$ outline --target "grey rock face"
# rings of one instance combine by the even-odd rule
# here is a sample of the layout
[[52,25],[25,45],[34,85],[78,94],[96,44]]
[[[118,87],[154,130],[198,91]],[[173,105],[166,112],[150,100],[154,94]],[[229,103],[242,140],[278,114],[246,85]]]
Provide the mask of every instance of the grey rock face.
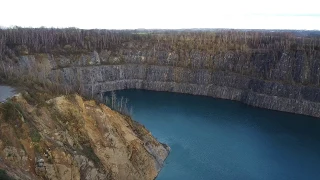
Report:
[[[107,91],[127,89],[140,89],[175,92],[209,96],[214,97],[239,101],[254,106],[270,109],[313,116],[320,117],[320,89],[319,85],[320,73],[320,64],[316,59],[305,59],[303,54],[299,52],[284,52],[276,54],[268,52],[262,53],[255,53],[250,55],[240,54],[233,52],[221,53],[214,56],[203,52],[193,51],[183,57],[190,60],[181,61],[181,57],[175,52],[169,52],[158,49],[150,48],[150,51],[144,50],[134,50],[124,48],[112,53],[110,51],[94,52],[90,54],[78,55],[78,59],[74,55],[49,58],[52,69],[48,75],[51,79],[60,79],[62,83],[75,86],[80,85],[85,93],[89,95],[95,95]],[[31,63],[35,61],[33,56],[27,56]],[[23,62],[26,65],[26,56]]]
[[102,66],[87,67],[67,68],[59,70],[64,76],[66,83],[72,83],[77,77],[75,71],[82,71],[81,81],[87,94],[93,93],[96,94],[107,91],[127,89],[142,89],[160,91],[165,91],[209,96],[217,98],[227,99],[239,101],[253,106],[270,109],[313,116],[320,117],[320,88],[293,85],[261,80],[235,74],[231,74],[223,72],[211,72],[207,70],[193,70],[180,68],[160,66],[130,65],[100,65]]

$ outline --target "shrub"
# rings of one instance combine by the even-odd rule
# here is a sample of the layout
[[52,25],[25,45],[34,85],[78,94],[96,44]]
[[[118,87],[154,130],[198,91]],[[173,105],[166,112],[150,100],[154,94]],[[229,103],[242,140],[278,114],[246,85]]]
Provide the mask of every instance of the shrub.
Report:
[[9,177],[6,172],[5,170],[0,169],[0,179],[3,180],[13,180],[13,178]]
[[41,136],[37,130],[34,129],[30,131],[30,135],[32,142],[40,142],[41,138]]
[[21,113],[19,111],[21,108],[18,106],[19,105],[11,101],[6,101],[8,102],[3,103],[1,107],[1,109],[3,113],[3,117],[6,122],[8,122],[10,120],[16,121],[17,119],[21,118]]

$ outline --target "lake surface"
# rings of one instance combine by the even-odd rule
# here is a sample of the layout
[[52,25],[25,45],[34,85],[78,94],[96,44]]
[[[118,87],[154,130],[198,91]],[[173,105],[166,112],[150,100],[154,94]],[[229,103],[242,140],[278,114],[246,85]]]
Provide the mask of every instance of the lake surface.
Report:
[[129,104],[133,106],[133,118],[147,127],[158,140],[169,145],[171,148],[171,152],[164,166],[156,180],[212,180],[294,180],[320,180],[320,119],[299,115],[251,107],[241,103],[227,100],[216,99],[208,97],[173,93],[138,90],[124,90],[116,92],[117,96],[123,96],[129,99]]
[[9,86],[6,86],[0,85],[0,102],[4,102],[7,98],[12,97],[14,95],[15,95],[14,89]]

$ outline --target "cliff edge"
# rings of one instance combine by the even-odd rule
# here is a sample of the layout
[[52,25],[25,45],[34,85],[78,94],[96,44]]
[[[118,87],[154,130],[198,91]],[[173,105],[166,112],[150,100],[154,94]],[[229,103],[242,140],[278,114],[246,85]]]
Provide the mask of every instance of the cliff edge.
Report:
[[4,178],[6,174],[14,179],[31,180],[43,179],[62,180],[67,180],[84,179],[88,180],[111,179],[135,179],[139,180],[148,179],[155,179],[169,153],[169,147],[160,143],[141,125],[130,118],[114,111],[102,104],[98,104],[94,101],[87,101],[78,95],[61,96],[44,101],[40,101],[34,98],[35,97],[27,93],[22,93],[17,95],[7,102],[0,104],[0,175]]

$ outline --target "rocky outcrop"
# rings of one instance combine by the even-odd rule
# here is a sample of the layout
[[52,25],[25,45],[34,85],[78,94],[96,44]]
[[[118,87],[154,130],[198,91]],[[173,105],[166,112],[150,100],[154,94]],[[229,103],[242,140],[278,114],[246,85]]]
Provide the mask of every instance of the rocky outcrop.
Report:
[[[126,179],[154,179],[157,175],[163,165],[165,158],[168,156],[169,150],[167,146],[160,143],[141,125],[127,117],[116,112],[102,104],[98,104],[94,101],[87,101],[77,95],[62,96],[44,101],[40,101],[27,93],[23,93],[14,97],[10,100],[0,105],[0,169],[5,171],[8,175],[16,179],[30,180],[43,179],[68,180],[81,179],[85,180]],[[42,96],[40,93],[34,96]]]

